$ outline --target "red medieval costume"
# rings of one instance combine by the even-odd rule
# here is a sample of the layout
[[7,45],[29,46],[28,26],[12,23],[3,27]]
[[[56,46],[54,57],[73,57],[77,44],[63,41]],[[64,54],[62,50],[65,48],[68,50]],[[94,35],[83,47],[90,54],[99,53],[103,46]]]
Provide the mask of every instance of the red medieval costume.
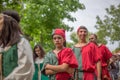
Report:
[[112,54],[106,46],[102,44],[103,45],[101,45],[97,48],[99,48],[99,51],[101,51],[101,58],[102,72],[102,80],[105,80],[103,79],[107,78],[107,80],[111,80],[109,72],[107,66],[109,65],[107,64],[108,60],[112,57]]
[[78,70],[77,68],[75,74],[76,72],[75,77],[76,78],[78,79],[76,80],[94,80],[95,76],[95,67],[96,63],[100,60],[100,55],[97,54],[99,54],[98,47],[93,43],[91,42],[86,45],[82,47],[73,47],[73,50],[75,54],[79,64]]

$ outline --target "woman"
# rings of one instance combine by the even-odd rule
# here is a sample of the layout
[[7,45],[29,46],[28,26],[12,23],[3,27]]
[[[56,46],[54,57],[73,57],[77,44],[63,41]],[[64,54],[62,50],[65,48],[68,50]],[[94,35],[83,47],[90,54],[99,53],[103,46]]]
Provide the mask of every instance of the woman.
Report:
[[34,55],[34,58],[35,72],[33,78],[33,80],[48,80],[48,77],[45,75],[41,73],[41,71],[43,64],[45,53],[42,47],[38,44],[34,47],[33,53],[34,53],[33,57]]
[[108,69],[108,65],[110,62],[111,56],[112,58],[112,53],[110,51],[106,46],[102,44],[98,44],[97,41],[97,35],[95,34],[91,34],[89,37],[89,39],[90,41],[95,43],[98,47],[101,54],[100,53],[101,57],[101,61],[102,71],[102,80],[112,80],[109,73]]
[[0,14],[0,44],[1,48],[0,50],[2,57],[2,62],[1,64],[2,68],[2,72],[1,77],[2,75],[2,80],[32,80],[32,78],[34,70],[34,66],[32,54],[32,50],[30,45],[28,41],[21,35],[21,31],[19,25],[19,23],[13,18],[9,16],[4,14]]
[[88,43],[87,43],[86,39],[88,32],[87,28],[84,26],[80,26],[77,31],[77,34],[79,39],[78,43],[74,45],[73,50],[75,54],[78,61],[79,67],[76,69],[75,74],[75,78],[78,80],[92,80],[96,79],[95,74],[95,67],[97,67],[98,74],[97,79],[97,80],[101,80],[101,70],[100,72],[101,68],[100,61],[100,55],[99,57],[98,52],[99,54],[97,46],[93,43],[92,42]]
[[50,80],[68,80],[72,79],[74,70],[74,68],[77,68],[78,66],[78,65],[77,61],[73,52],[70,48],[66,48],[64,45],[66,39],[65,38],[65,31],[62,29],[55,29],[52,36],[54,45],[55,45],[55,49],[54,49],[47,54],[45,58],[45,72],[46,74],[51,76],[54,75],[55,75],[55,79],[53,78],[54,76],[51,78],[50,76]]

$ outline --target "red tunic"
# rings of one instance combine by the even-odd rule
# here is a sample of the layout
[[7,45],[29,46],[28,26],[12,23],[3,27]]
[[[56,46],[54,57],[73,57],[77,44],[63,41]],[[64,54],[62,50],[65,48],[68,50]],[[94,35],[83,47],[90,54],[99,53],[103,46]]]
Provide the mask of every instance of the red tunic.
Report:
[[98,47],[93,43],[91,42],[86,45],[87,46],[82,47],[81,54],[82,52],[82,64],[83,76],[83,80],[94,80],[95,74],[94,76],[95,67],[96,63],[100,60],[101,55],[98,54],[100,54],[98,50]]
[[[109,50],[105,45],[101,45],[98,47],[101,52],[102,57],[101,57],[102,71],[102,78],[106,77],[110,79],[107,80],[111,80],[108,69],[107,68],[108,64],[107,66],[107,62],[112,56],[112,54]],[[104,80],[103,78],[102,80]]]
[[[71,68],[77,68],[78,67],[78,63],[76,58],[72,50],[73,49],[67,48],[65,48],[59,52],[58,55],[58,61],[59,63],[58,64],[60,65],[64,63],[65,63],[69,64]],[[56,76],[56,80],[68,80],[72,75],[66,72],[59,72],[61,73],[57,73]]]
[[82,47],[74,47],[73,50],[76,56],[79,63],[78,72],[75,73],[76,77],[76,79],[81,80],[94,80],[95,76],[95,66],[98,61],[99,61],[101,56],[97,54],[99,54],[98,47],[93,43],[91,42],[86,45]]
[[100,57],[99,53],[98,48],[94,43],[91,42],[86,45],[87,46],[82,47],[81,54],[82,52],[82,66],[84,67],[82,67],[84,71],[94,72],[95,68],[95,65],[98,60],[100,60],[101,55]]

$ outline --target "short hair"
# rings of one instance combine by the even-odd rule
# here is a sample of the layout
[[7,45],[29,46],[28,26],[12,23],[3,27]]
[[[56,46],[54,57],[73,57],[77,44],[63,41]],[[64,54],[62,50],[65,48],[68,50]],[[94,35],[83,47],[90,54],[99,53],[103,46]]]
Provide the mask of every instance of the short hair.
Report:
[[80,29],[85,29],[88,33],[88,29],[84,26],[80,26],[77,30],[77,34],[78,33]]

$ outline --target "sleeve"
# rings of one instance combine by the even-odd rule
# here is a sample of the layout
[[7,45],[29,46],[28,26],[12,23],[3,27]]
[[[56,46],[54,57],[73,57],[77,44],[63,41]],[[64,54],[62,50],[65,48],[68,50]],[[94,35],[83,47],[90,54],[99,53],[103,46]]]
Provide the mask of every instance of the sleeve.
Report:
[[32,49],[29,43],[26,39],[22,38],[20,42],[17,44],[18,50],[18,67],[15,68],[11,74],[7,76],[4,80],[32,80],[33,75],[34,71],[34,67],[33,58]]
[[56,54],[51,53],[53,52],[48,52],[45,56],[43,63],[42,71],[44,74],[45,69],[45,65],[48,64],[54,65],[58,65],[58,61],[55,55]]
[[79,67],[78,66],[78,63],[76,58],[72,50],[73,49],[67,49],[63,55],[62,56],[62,63],[66,63],[70,65],[70,67],[75,68]]
[[94,61],[94,63],[99,62],[97,61],[101,60],[102,55],[101,54],[98,47],[94,44],[92,52],[94,56],[93,55]]
[[42,70],[41,68],[42,73],[46,74],[44,73],[45,69],[45,65],[49,63],[50,64],[49,60],[50,61],[49,57],[49,53],[47,53],[44,58],[43,65]]
[[105,46],[104,45],[105,53],[105,59],[108,60],[112,57],[112,54],[109,49]]

